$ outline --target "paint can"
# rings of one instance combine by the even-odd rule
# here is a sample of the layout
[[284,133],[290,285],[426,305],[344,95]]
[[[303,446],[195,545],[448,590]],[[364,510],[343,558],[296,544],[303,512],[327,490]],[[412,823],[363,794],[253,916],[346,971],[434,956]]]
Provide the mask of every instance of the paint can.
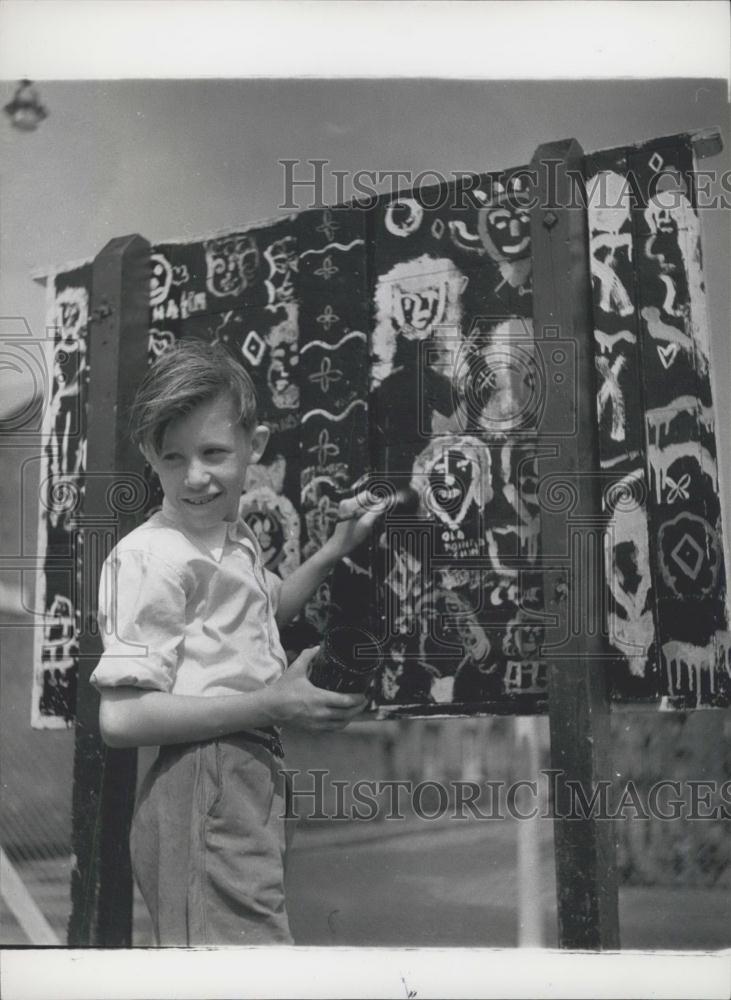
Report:
[[308,665],[308,677],[312,684],[324,689],[346,693],[365,693],[372,679],[383,663],[383,656],[377,641],[371,633],[362,627],[347,625],[332,628],[325,636],[318,652]]

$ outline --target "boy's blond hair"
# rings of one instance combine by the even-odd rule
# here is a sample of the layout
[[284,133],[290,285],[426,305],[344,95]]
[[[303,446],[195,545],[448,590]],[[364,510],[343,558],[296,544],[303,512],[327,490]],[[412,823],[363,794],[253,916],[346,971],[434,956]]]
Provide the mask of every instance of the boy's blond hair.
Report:
[[166,428],[172,421],[186,416],[202,403],[215,398],[223,392],[229,393],[238,411],[240,424],[249,431],[257,424],[257,402],[253,382],[243,366],[223,345],[191,340],[181,342],[162,354],[148,370],[139,387],[130,411],[130,427],[132,439],[139,445],[159,452]]

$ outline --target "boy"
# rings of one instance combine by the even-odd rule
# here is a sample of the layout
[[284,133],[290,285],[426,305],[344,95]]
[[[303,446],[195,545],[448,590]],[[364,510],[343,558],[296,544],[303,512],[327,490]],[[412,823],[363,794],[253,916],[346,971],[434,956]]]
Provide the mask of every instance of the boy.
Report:
[[163,509],[120,541],[104,565],[100,587],[100,621],[106,649],[91,679],[101,693],[100,724],[103,737],[110,747],[160,746],[160,754],[138,794],[130,841],[134,873],[152,917],[159,945],[291,943],[284,898],[286,785],[279,769],[279,723],[295,724],[314,731],[342,728],[365,707],[365,697],[324,691],[310,684],[305,670],[316,649],[305,650],[288,669],[277,628],[294,617],[341,557],[367,538],[379,511],[359,512],[358,499],[341,502],[341,521],[325,546],[283,581],[264,569],[255,536],[237,515],[248,464],[259,460],[268,442],[268,427],[257,424],[253,385],[243,367],[223,348],[185,342],[160,357],[142,381],[132,412],[133,436],[160,479],[164,495]]

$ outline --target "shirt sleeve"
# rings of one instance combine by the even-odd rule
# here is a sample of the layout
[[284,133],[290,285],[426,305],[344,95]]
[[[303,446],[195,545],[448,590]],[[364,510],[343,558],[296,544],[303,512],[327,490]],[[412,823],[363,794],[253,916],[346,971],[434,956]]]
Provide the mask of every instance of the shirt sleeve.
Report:
[[186,596],[182,581],[174,568],[147,552],[136,550],[127,550],[110,556],[103,566],[99,591],[99,622],[105,651],[90,679],[97,688],[125,686],[132,686],[169,692],[173,687],[179,659],[179,650],[184,637]]
[[264,573],[274,614],[276,616],[279,606],[281,590],[283,581],[279,576],[264,568]]

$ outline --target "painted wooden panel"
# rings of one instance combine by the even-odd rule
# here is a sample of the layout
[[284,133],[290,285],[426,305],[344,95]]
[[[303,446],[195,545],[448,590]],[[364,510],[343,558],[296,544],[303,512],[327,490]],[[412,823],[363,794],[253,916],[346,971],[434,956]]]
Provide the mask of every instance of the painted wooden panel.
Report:
[[535,709],[545,703],[546,671],[539,658],[541,586],[535,567],[539,552],[535,451],[541,381],[532,333],[529,214],[523,203],[525,190],[509,173],[481,176],[468,192],[455,185],[422,193],[422,198],[399,197],[384,201],[374,212],[370,409],[374,466],[394,487],[409,486],[420,496],[415,514],[389,516],[375,553],[376,595],[387,662],[373,694],[381,714],[452,714]]
[[[373,705],[382,714],[470,714],[544,710],[547,667],[540,657],[542,595],[540,506],[555,499],[549,482],[539,495],[541,443],[572,434],[570,398],[576,386],[576,345],[554,329],[533,330],[530,186],[522,168],[470,177],[462,183],[384,198],[375,205],[313,210],[192,241],[160,244],[151,249],[149,362],[183,337],[223,342],[250,372],[271,438],[262,462],[250,470],[242,511],[261,541],[269,568],[284,577],[324,542],[334,528],[338,503],[366,473],[379,488],[413,487],[419,498],[417,511],[389,513],[373,539],[340,566],[304,610],[308,643],[340,620],[366,624],[385,642],[386,666],[372,687]],[[605,530],[606,625],[614,701],[683,709],[730,703],[731,671],[706,312],[691,140],[677,137],[590,154],[585,162],[593,316],[599,450],[592,473],[602,477]],[[39,536],[44,563],[38,606],[46,621],[37,643],[33,695],[34,726],[63,726],[74,717],[78,622],[75,512],[83,501],[86,342],[91,266],[55,274],[49,281],[49,325],[56,329],[55,365],[47,427]],[[148,472],[151,513],[162,499]],[[562,425],[547,427],[547,411],[568,416]]]
[[587,157],[586,173],[594,326],[594,354],[597,382],[597,418],[599,434],[599,466],[602,471],[602,505],[607,518],[604,559],[607,592],[606,625],[609,644],[614,656],[611,667],[612,692],[618,700],[658,700],[657,653],[655,639],[656,592],[650,554],[644,413],[635,272],[636,262],[626,150],[614,150]]
[[663,706],[682,709],[728,704],[731,694],[728,627],[719,488],[711,391],[709,334],[701,251],[700,224],[693,185],[693,150],[688,137],[649,143],[630,153],[628,164],[648,197],[634,212],[637,287],[642,361],[651,560],[655,575],[657,602],[655,632],[660,670],[659,691]]
[[91,264],[49,276],[47,287],[47,329],[53,332],[53,367],[50,389],[50,405],[46,408],[43,429],[45,444],[41,462],[38,555],[42,568],[38,576],[36,607],[42,621],[42,629],[36,631],[32,699],[32,725],[37,728],[62,728],[73,721],[75,711],[81,617],[81,563],[79,558],[80,536],[73,519],[82,510],[86,444],[86,404],[89,374],[87,354],[92,275]]

